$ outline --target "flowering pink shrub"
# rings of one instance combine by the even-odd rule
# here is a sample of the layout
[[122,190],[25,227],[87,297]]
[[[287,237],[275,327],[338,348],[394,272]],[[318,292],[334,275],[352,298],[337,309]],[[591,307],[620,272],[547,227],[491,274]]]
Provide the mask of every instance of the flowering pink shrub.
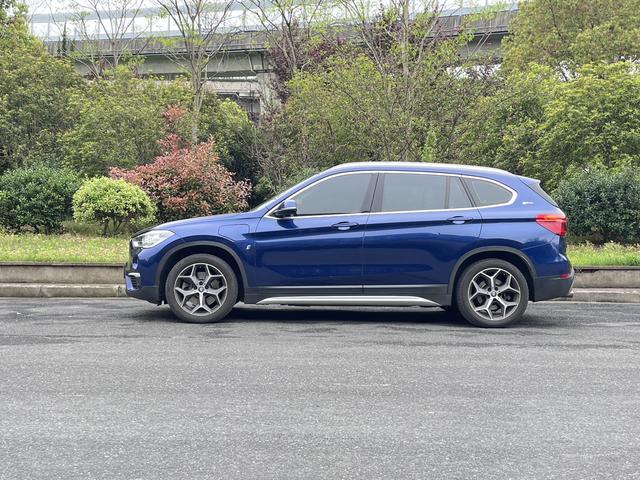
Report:
[[[226,213],[246,209],[248,205],[247,200],[250,194],[251,186],[248,181],[236,181],[231,173],[220,163],[213,141],[191,145],[178,134],[170,133],[159,142],[163,151],[151,164],[142,165],[130,170],[111,168],[110,177],[123,179],[142,188],[156,202],[158,209],[157,218],[163,222],[181,218]],[[184,113],[176,108],[167,110],[165,117],[170,128]]]

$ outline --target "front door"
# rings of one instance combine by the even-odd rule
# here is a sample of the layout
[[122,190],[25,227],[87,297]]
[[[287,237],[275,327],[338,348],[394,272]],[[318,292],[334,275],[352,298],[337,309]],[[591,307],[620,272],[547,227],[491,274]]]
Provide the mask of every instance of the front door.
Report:
[[255,233],[256,272],[254,285],[259,289],[282,290],[291,293],[327,295],[340,294],[360,294],[362,290],[362,271],[363,265],[362,252],[364,233],[371,206],[377,174],[365,172],[352,172],[345,174],[339,174],[322,179],[290,197],[297,203],[297,214],[289,218],[279,219],[269,213],[260,220]]

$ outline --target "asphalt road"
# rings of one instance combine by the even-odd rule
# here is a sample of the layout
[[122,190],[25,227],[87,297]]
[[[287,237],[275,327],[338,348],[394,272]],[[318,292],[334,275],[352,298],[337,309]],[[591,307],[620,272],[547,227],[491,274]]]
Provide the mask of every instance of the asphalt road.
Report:
[[293,479],[388,478],[393,479],[640,478],[640,305],[559,303],[533,304],[519,325],[505,330],[478,330],[437,309],[375,309],[237,308],[225,324],[191,325],[174,322],[167,308],[127,299],[5,299],[0,299],[0,479],[168,479]]

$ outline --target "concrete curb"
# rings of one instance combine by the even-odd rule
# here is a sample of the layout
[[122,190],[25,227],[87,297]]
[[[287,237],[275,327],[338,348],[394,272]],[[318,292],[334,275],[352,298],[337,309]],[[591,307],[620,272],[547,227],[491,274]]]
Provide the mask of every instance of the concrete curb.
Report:
[[611,288],[589,289],[583,289],[577,288],[573,290],[573,297],[560,298],[559,301],[590,302],[615,303],[640,303],[640,289],[617,289]]
[[[0,266],[0,297],[79,297],[92,298],[121,297],[126,296],[123,278],[123,266],[119,264],[74,264],[3,262]],[[576,270],[576,278],[573,298],[560,299],[581,302],[640,303],[640,267],[583,267]]]
[[46,298],[63,297],[105,298],[110,297],[126,297],[125,285],[113,284],[87,284],[83,285],[67,284],[48,284],[26,283],[0,283],[0,297],[42,297]]

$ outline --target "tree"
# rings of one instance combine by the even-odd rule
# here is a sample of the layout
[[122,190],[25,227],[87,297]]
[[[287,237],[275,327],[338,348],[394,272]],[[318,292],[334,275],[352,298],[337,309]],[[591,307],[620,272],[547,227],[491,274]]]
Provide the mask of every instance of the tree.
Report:
[[274,89],[280,100],[286,100],[289,94],[287,83],[298,71],[305,70],[315,59],[312,51],[317,44],[322,41],[327,29],[331,22],[332,8],[335,12],[335,2],[326,0],[243,0],[242,4],[260,24],[268,46],[268,55],[276,75],[269,87]]
[[629,63],[586,65],[577,70],[575,79],[568,82],[556,82],[553,86],[551,100],[544,105],[545,120],[540,126],[540,156],[543,167],[554,173],[559,180],[568,166],[600,165],[607,168],[640,167],[640,79],[637,66]]
[[[251,187],[249,183],[244,181],[235,181],[232,174],[220,163],[215,143],[211,141],[193,145],[175,133],[170,133],[161,141],[162,153],[151,163],[132,170],[111,169],[111,177],[122,179],[139,186],[149,194],[158,207],[158,218],[162,221],[167,221],[190,217],[232,212],[246,208]],[[174,126],[187,112],[180,109],[169,109],[165,115],[170,126]]]
[[545,174],[545,169],[539,165],[539,142],[540,126],[544,121],[544,107],[558,78],[549,67],[532,66],[529,72],[515,72],[507,77],[499,76],[500,88],[476,99],[470,106],[469,113],[464,122],[459,123],[456,127],[452,149],[455,153],[453,161],[457,163],[485,165],[508,170],[514,173],[540,178]]
[[256,127],[249,117],[246,111],[235,102],[229,99],[222,100],[213,93],[208,93],[205,97],[200,118],[199,141],[207,141],[214,140],[221,163],[239,179],[246,179],[253,183],[257,182],[259,175],[259,166],[252,154],[250,147]]
[[[138,54],[148,43],[151,38],[148,34],[150,22],[144,28],[140,28],[138,21],[142,15],[143,0],[74,0],[71,4],[73,15],[71,20],[79,33],[79,42],[75,42],[72,54],[73,58],[85,66],[93,77],[98,77],[103,75],[108,68],[118,68],[122,60]],[[66,19],[62,29],[66,33]]]
[[164,123],[162,114],[168,106],[188,99],[190,94],[177,84],[161,85],[151,79],[145,80],[136,78],[127,67],[121,66],[109,72],[104,78],[97,79],[88,84],[86,88],[73,94],[70,99],[70,106],[78,122],[63,134],[64,160],[67,165],[86,175],[92,176],[106,174],[111,167],[118,166],[130,168],[137,165],[151,162],[159,152],[157,141],[164,136]]
[[0,171],[11,167],[34,162],[44,162],[52,164],[59,164],[61,160],[61,152],[58,135],[74,122],[68,107],[68,102],[71,91],[82,88],[81,78],[67,61],[55,58],[48,54],[41,42],[28,33],[23,11],[10,1],[9,8],[0,9]]
[[615,169],[640,166],[640,81],[635,64],[623,63],[586,65],[577,69],[574,78],[568,81],[561,81],[550,67],[531,66],[530,71],[511,74],[505,81],[504,88],[494,95],[485,97],[476,103],[467,123],[458,130],[457,141],[458,161],[493,166],[544,180],[548,189],[554,189],[570,169],[585,170],[597,166]]
[[259,185],[278,190],[301,170],[312,171],[348,161],[449,160],[453,154],[449,149],[456,126],[463,121],[474,98],[494,89],[489,70],[478,64],[480,58],[464,59],[459,51],[472,38],[463,31],[445,32],[438,20],[438,12],[435,2],[425,2],[422,11],[408,19],[405,7],[382,13],[372,24],[370,15],[358,5],[352,6],[360,39],[339,46],[328,56],[305,70],[298,71],[287,85],[291,94],[281,111],[263,119],[261,126],[263,137],[258,139],[257,145],[262,148],[257,154],[266,177]]
[[208,68],[212,59],[222,51],[228,38],[223,28],[229,10],[232,4],[232,0],[221,3],[208,0],[156,0],[157,3],[170,18],[180,33],[179,41],[169,38],[162,40],[169,49],[170,58],[178,65],[186,70],[193,92],[191,110],[196,120],[192,123],[191,140],[194,144],[198,140],[199,129],[199,117],[205,96],[205,88]]
[[623,60],[636,61],[640,54],[640,4],[637,0],[529,0],[519,3],[517,16],[510,26],[511,35],[503,41],[504,55],[503,68],[507,71],[527,69],[529,64],[534,63],[550,66],[567,78],[581,65],[602,61],[611,63]]

